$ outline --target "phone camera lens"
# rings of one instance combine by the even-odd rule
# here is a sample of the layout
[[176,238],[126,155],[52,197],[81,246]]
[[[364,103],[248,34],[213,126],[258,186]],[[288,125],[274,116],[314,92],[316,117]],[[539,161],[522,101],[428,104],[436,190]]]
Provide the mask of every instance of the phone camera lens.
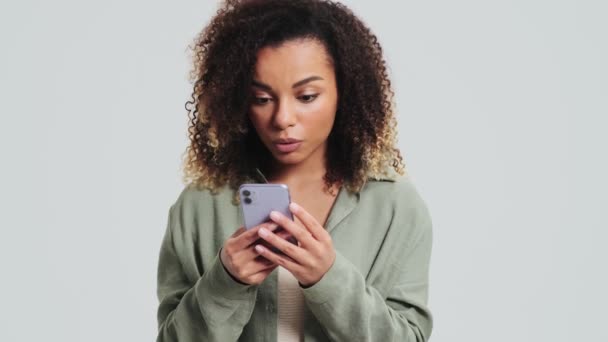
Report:
[[242,192],[244,196],[250,196],[250,194],[251,194],[249,190],[245,190]]
[[247,197],[245,199],[244,197],[244,202],[247,204],[251,204],[252,201],[251,198]]

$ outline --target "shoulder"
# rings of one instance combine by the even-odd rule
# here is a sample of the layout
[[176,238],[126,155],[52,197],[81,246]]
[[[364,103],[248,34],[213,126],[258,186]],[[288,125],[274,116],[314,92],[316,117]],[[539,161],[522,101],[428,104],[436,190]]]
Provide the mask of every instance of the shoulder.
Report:
[[[234,191],[226,186],[215,191],[189,184],[182,189],[174,203],[170,206],[169,213],[169,225],[174,241],[182,246],[191,246],[203,233],[208,239],[210,244],[216,242],[215,238],[222,241],[227,233],[236,223],[232,220],[236,211],[235,206],[232,202]],[[223,229],[227,230],[225,233]]]
[[362,191],[365,195],[384,199],[383,202],[389,201],[401,209],[411,208],[414,209],[426,209],[427,206],[418,189],[413,180],[408,176],[401,176],[399,175],[392,178],[369,178]]
[[369,179],[361,193],[361,197],[367,197],[366,204],[377,206],[378,212],[383,211],[390,210],[391,220],[395,223],[409,231],[415,235],[430,233],[432,224],[430,211],[426,201],[411,177],[401,175],[388,179]]
[[223,208],[233,206],[232,200],[234,195],[234,190],[227,186],[220,188],[215,191],[192,184],[186,184],[171,207],[171,209],[176,215],[179,214],[182,218],[187,217],[193,217],[202,213],[205,214],[209,214],[218,208]]

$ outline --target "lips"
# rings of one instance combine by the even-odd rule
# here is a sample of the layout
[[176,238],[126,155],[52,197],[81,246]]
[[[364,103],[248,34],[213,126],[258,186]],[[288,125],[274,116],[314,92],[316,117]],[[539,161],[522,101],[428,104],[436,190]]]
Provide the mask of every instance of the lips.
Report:
[[276,144],[288,144],[300,142],[302,141],[294,138],[286,138],[284,139],[278,139],[273,142]]
[[302,141],[297,139],[292,138],[289,138],[285,139],[279,139],[274,141],[274,144],[279,151],[285,153],[289,153],[294,151],[301,145]]

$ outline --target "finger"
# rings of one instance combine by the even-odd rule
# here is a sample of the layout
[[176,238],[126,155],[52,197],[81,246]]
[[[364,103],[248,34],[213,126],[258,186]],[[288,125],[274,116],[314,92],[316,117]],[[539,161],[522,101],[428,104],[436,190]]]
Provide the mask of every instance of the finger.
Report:
[[244,271],[243,278],[252,276],[260,272],[267,270],[271,270],[277,267],[279,265],[275,263],[258,254],[256,258],[250,261],[243,266]]
[[297,244],[295,237],[281,227],[281,228],[278,229],[274,231],[275,235],[276,235],[285,240]]
[[248,230],[240,235],[236,237],[232,245],[235,250],[241,250],[252,244],[258,237],[257,231],[261,228],[264,227],[270,230],[274,230],[279,226],[275,223],[271,222],[265,222]]
[[309,213],[301,206],[294,202],[291,202],[289,206],[290,211],[298,218],[312,235],[318,240],[322,241],[326,238],[328,233],[322,225]]
[[305,246],[310,246],[314,242],[314,238],[312,234],[308,230],[292,220],[286,216],[277,211],[272,211],[270,214],[270,218],[277,223],[292,235],[298,241]]
[[261,271],[255,274],[249,275],[248,279],[250,283],[258,284],[265,280],[269,274],[273,272],[276,267],[278,267],[279,266],[275,264],[274,266],[267,269]]
[[[261,255],[256,255],[258,256],[253,260],[264,265],[276,265],[271,261],[267,259]],[[255,253],[257,254],[257,252]]]
[[[297,244],[297,242],[295,238],[287,231],[281,227],[276,228],[278,229],[273,230],[274,234],[285,240],[289,241],[295,244]],[[258,236],[256,240],[251,244],[249,245],[252,245],[260,243],[265,243],[267,242]]]
[[275,263],[258,254],[258,257],[247,264],[245,268],[249,270],[249,275],[251,275],[267,269],[272,268],[279,265]]
[[[283,253],[271,244],[263,239],[261,238],[260,238],[250,246],[252,248],[256,246],[254,245],[260,244],[271,250],[276,253],[280,254],[284,254]],[[295,245],[298,245],[297,241],[290,234],[290,237],[286,240],[290,242]]]
[[255,245],[252,245],[240,251],[235,254],[232,260],[232,263],[236,265],[245,265],[253,261],[260,262],[264,263],[264,260],[258,259],[259,255],[260,254],[255,251]]
[[302,248],[289,242],[270,231],[264,228],[262,228],[258,231],[258,235],[273,246],[277,248],[281,252],[292,258],[292,259],[301,264],[305,259],[308,252]]
[[275,264],[282,266],[294,274],[295,273],[299,273],[304,268],[301,266],[288,256],[279,255],[260,245],[256,245],[256,251],[261,255]]

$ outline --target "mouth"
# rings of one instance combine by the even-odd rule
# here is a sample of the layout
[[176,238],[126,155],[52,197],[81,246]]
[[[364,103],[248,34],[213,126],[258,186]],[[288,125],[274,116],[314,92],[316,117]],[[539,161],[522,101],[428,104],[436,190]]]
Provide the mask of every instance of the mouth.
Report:
[[278,150],[283,153],[289,153],[294,151],[297,150],[302,143],[302,141],[297,139],[289,138],[287,139],[279,139],[274,141],[273,143],[277,150]]

